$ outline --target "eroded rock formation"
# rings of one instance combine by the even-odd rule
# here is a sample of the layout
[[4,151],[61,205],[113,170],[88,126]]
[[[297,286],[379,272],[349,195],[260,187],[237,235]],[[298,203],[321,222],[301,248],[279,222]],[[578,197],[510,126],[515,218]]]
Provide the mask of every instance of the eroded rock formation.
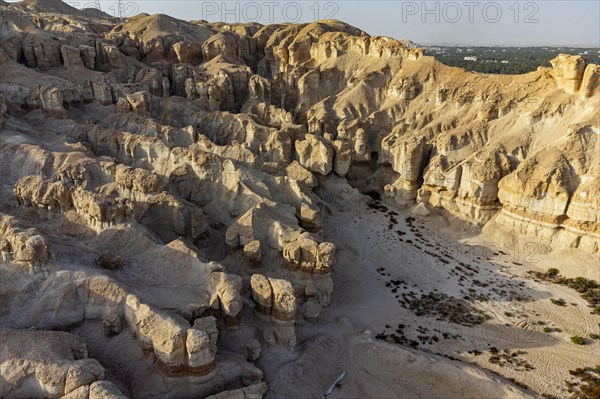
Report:
[[[339,21],[273,25],[185,22],[167,16],[142,14],[121,20],[102,13],[91,14],[55,1],[49,9],[37,1],[3,4],[0,50],[0,149],[1,185],[0,246],[3,269],[17,270],[1,288],[0,298],[8,298],[3,323],[6,327],[72,330],[89,340],[90,351],[102,357],[101,347],[112,348],[102,360],[127,382],[117,381],[125,394],[137,397],[262,397],[267,388],[253,362],[261,355],[261,345],[282,345],[292,352],[297,346],[296,327],[317,322],[323,308],[331,304],[337,247],[322,237],[329,205],[343,203],[347,182],[365,192],[384,193],[400,202],[440,208],[480,225],[494,219],[505,228],[539,237],[556,245],[598,251],[600,213],[597,103],[589,100],[600,95],[599,66],[586,64],[582,57],[561,55],[548,67],[520,76],[487,76],[447,67],[392,38],[374,37]],[[22,385],[48,397],[120,397],[95,364],[72,372],[62,366],[53,380]],[[225,350],[218,342],[231,331],[253,331],[248,325],[259,329]],[[15,390],[19,382],[3,373],[15,398],[34,394]],[[21,321],[14,310],[28,305],[32,317]]]
[[3,379],[0,385],[0,393],[7,398],[37,397],[56,398],[91,398],[121,399],[126,398],[110,381],[105,380],[105,369],[97,360],[88,357],[88,352],[84,340],[77,336],[63,332],[55,331],[40,331],[9,330],[0,332],[0,340],[2,347],[0,358]]

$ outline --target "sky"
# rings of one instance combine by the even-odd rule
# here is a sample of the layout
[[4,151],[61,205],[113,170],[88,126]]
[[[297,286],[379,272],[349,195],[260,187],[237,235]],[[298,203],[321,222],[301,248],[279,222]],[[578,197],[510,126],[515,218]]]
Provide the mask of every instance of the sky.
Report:
[[[446,44],[451,45],[557,46],[600,47],[600,0],[490,1],[392,1],[370,0],[306,1],[273,1],[269,0],[241,1],[159,0],[122,0],[121,16],[131,16],[140,12],[166,14],[185,20],[202,19],[210,21],[274,23],[272,22],[310,22],[320,19],[330,18],[344,21],[365,31],[371,35],[389,36],[398,39],[407,39],[422,45]],[[118,15],[117,0],[98,0],[102,10],[112,15]],[[94,6],[95,0],[65,0],[69,4],[78,8]]]

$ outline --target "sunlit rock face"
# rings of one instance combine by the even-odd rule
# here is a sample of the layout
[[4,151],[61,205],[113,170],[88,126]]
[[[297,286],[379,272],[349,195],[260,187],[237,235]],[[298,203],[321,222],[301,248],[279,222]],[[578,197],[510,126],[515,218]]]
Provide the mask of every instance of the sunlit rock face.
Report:
[[[2,369],[2,395],[11,391],[14,397],[205,397],[262,397],[268,388],[255,364],[263,347],[278,347],[291,353],[299,349],[298,328],[315,322],[332,300],[338,248],[322,236],[332,204],[346,202],[347,184],[370,189],[404,204],[417,201],[480,225],[494,219],[502,228],[538,237],[556,246],[598,251],[600,215],[598,134],[599,66],[586,64],[581,57],[561,55],[548,67],[520,76],[488,76],[448,67],[395,39],[373,36],[339,21],[271,25],[186,22],[163,15],[142,14],[122,20],[69,8],[60,2],[42,10],[38,1],[4,5],[0,44],[0,173],[0,247],[2,266],[11,271],[0,286],[0,297],[8,302],[2,326],[20,331],[35,327],[40,333],[20,338],[46,349],[42,352],[16,350],[20,339],[10,334],[9,360],[25,370],[17,378]],[[87,349],[95,355],[108,348],[101,362],[123,378],[113,384],[76,336],[43,330],[69,330],[88,340]],[[34,373],[42,364],[52,364],[47,375]],[[14,309],[30,309],[23,319]],[[63,346],[50,347],[60,337]]]

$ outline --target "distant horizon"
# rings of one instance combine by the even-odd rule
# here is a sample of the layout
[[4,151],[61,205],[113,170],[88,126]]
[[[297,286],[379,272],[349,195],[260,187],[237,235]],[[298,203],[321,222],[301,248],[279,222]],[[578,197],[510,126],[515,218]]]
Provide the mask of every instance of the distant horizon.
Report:
[[[97,3],[101,10],[113,16],[131,17],[140,13],[163,14],[186,21],[197,20],[232,23],[257,22],[264,25],[275,23],[307,23],[322,19],[337,19],[360,29],[373,36],[385,36],[400,40],[408,40],[424,46],[465,47],[547,47],[600,48],[600,2],[595,0],[496,1],[406,1],[378,0],[366,2],[355,0],[327,1],[269,1],[263,0],[251,1],[149,0],[123,0],[121,11],[116,0],[62,0],[75,8],[94,8]],[[7,0],[12,4],[18,0]]]
[[469,47],[473,48],[478,47],[489,47],[512,48],[536,48],[540,47],[555,48],[563,48],[586,49],[593,49],[600,50],[600,46],[596,45],[597,46],[570,45],[543,44],[535,45],[536,44],[528,45],[502,44],[458,44],[436,43],[415,43],[415,44],[423,46],[432,47],[450,47],[454,48],[465,47]]

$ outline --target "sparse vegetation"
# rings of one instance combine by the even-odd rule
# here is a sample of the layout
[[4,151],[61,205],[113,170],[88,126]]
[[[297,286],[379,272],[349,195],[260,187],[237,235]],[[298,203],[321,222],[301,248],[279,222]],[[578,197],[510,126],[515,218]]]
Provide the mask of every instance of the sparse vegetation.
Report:
[[568,387],[573,399],[596,399],[600,398],[600,365],[593,367],[579,368],[569,371],[571,375],[579,380],[575,382],[567,382]]
[[549,268],[546,273],[546,276],[550,277],[554,277],[558,275],[559,274],[559,270],[555,268]]
[[523,351],[515,351],[511,352],[509,349],[505,349],[501,352],[496,348],[490,348],[489,352],[493,355],[489,359],[490,363],[498,365],[500,367],[511,367],[518,371],[528,371],[536,369],[524,359],[520,357],[527,353]]
[[585,345],[585,339],[582,337],[578,336],[574,336],[570,338],[572,339],[571,340],[574,344],[579,345]]
[[[580,293],[582,298],[587,301],[592,308],[592,314],[600,314],[600,284],[593,280],[587,279],[583,277],[567,278],[559,275],[558,269],[550,268],[546,273],[534,272],[528,272],[538,279],[552,282],[558,284],[564,285],[575,290]],[[555,304],[561,306],[566,306],[566,303],[561,298],[562,304],[554,300],[550,300]]]
[[410,310],[417,316],[433,316],[438,318],[438,320],[446,320],[452,323],[459,324],[465,326],[473,326],[478,325],[490,319],[491,316],[474,307],[470,302],[441,293],[431,292],[420,297],[410,298],[406,297],[404,307]]
[[549,333],[554,332],[554,329],[550,327],[544,327],[543,330],[545,333]]
[[566,306],[566,302],[562,299],[551,299],[551,302],[556,305],[559,306]]

